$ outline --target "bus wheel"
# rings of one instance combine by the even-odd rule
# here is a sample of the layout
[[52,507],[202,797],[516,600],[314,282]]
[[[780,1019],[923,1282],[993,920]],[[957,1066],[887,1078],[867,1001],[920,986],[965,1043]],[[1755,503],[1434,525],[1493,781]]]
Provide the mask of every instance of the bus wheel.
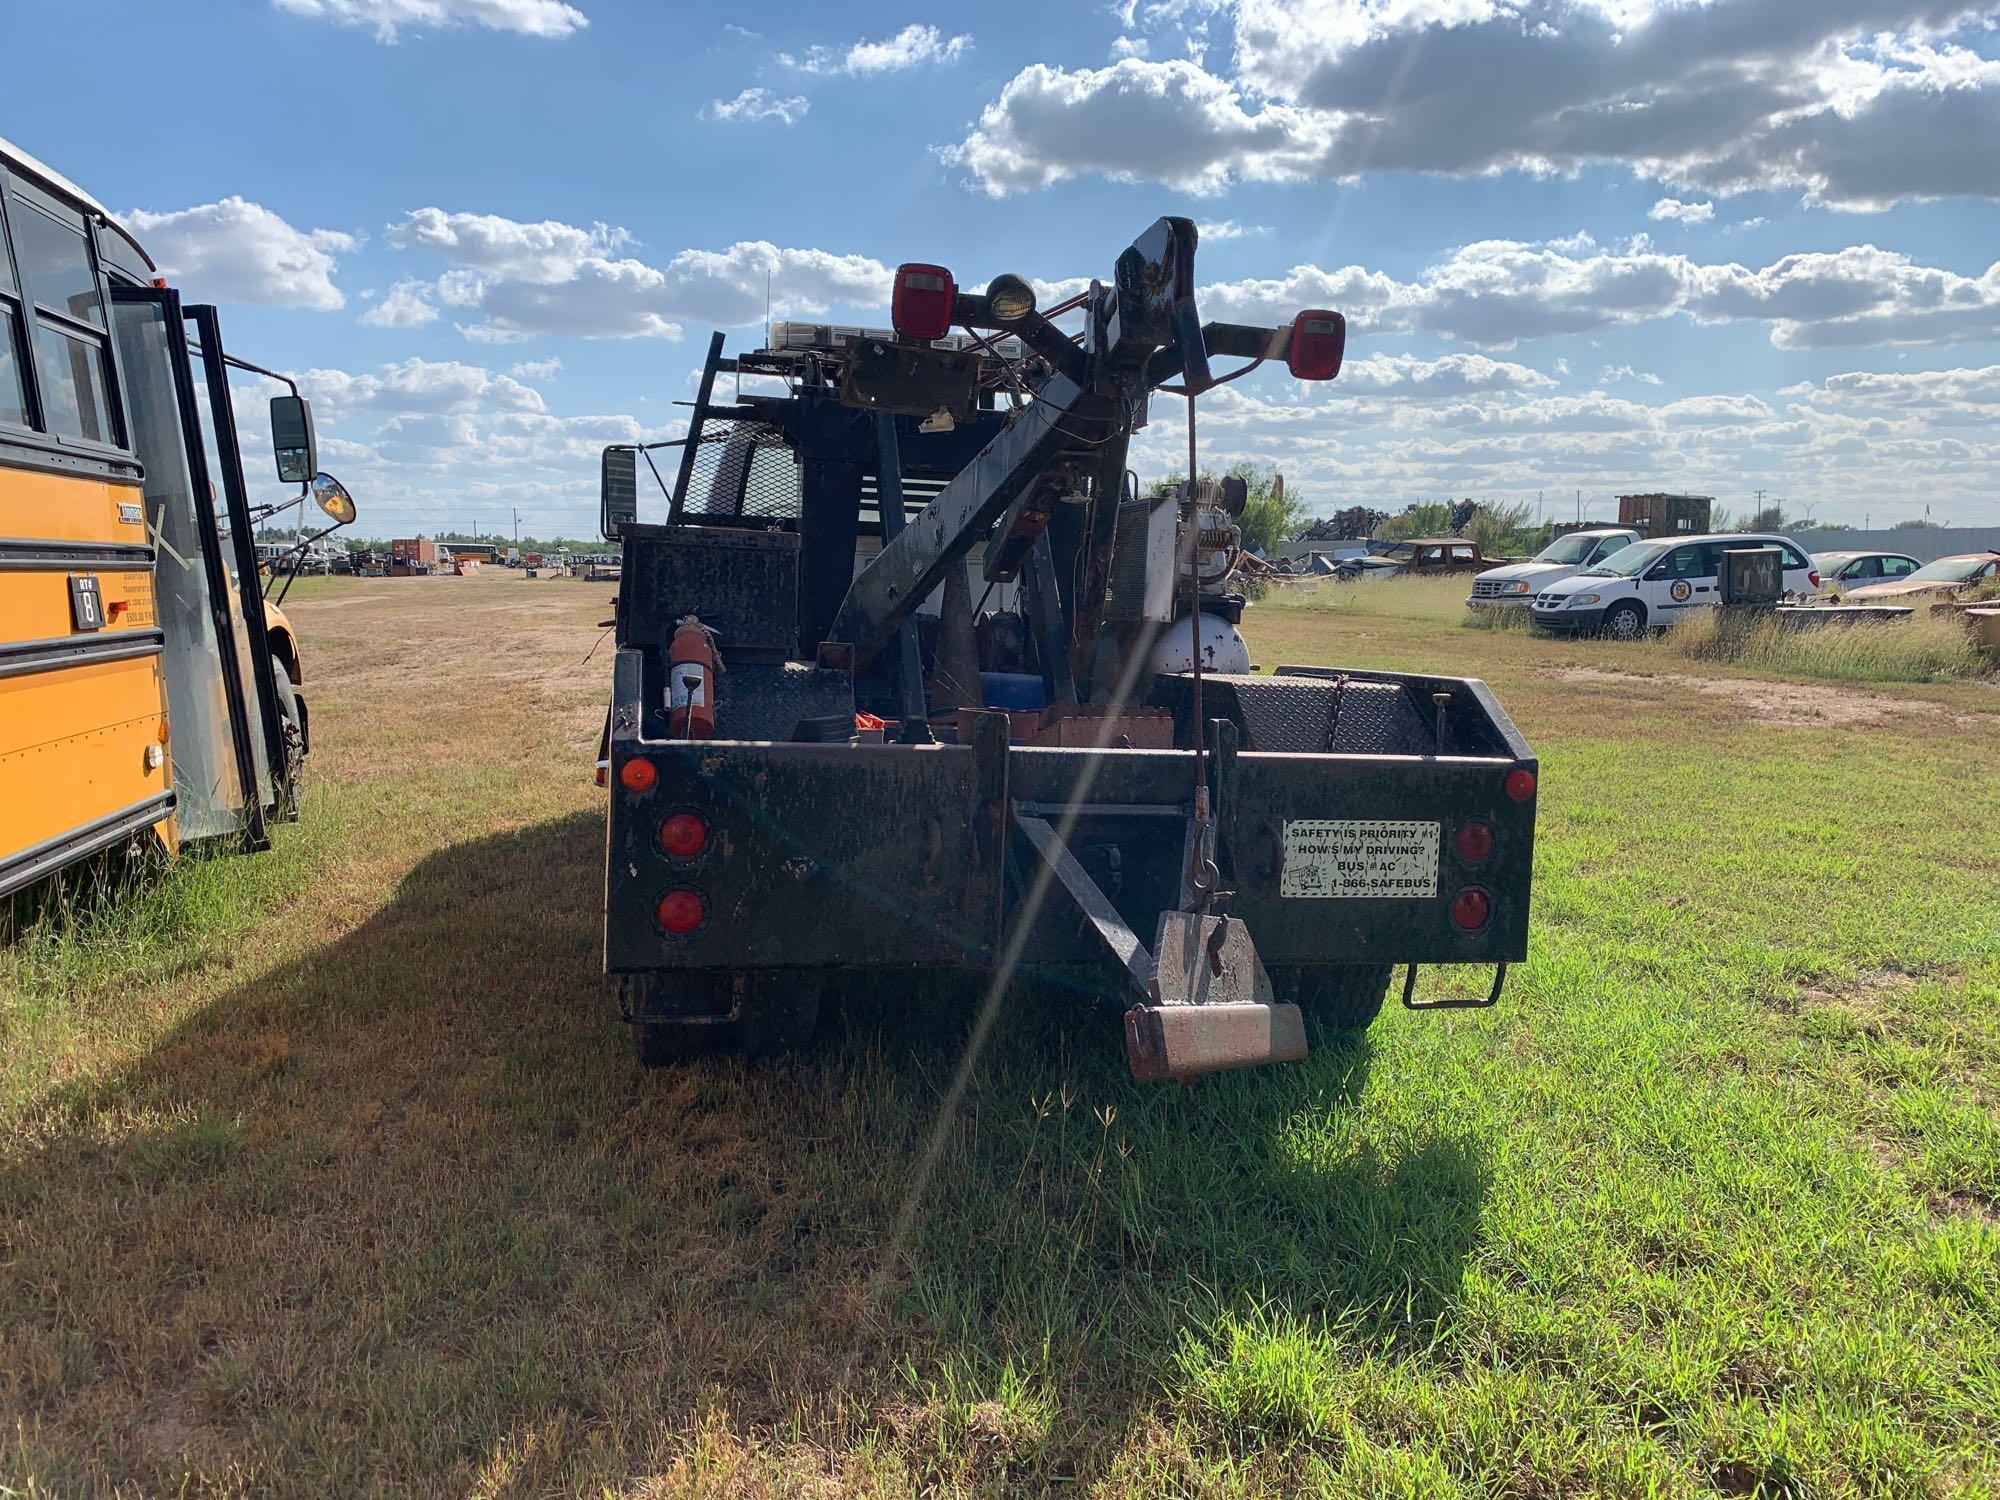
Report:
[[299,784],[304,751],[304,731],[299,701],[293,684],[283,661],[273,655],[271,665],[277,695],[283,741],[284,763],[279,772],[278,798],[280,815],[290,819],[297,814]]

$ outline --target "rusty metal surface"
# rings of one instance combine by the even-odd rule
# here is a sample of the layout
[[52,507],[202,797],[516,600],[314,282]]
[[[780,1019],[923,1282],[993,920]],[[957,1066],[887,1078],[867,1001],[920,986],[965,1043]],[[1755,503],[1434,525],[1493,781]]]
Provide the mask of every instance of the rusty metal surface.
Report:
[[1300,1060],[1308,1053],[1302,1015],[1296,1004],[1145,1005],[1126,1011],[1124,1021],[1128,1059],[1134,1078],[1142,1082],[1187,1081],[1215,1071]]
[[1154,949],[1154,998],[1162,1005],[1270,1004],[1273,994],[1270,980],[1258,955],[1248,927],[1240,918],[1169,910],[1160,914]]

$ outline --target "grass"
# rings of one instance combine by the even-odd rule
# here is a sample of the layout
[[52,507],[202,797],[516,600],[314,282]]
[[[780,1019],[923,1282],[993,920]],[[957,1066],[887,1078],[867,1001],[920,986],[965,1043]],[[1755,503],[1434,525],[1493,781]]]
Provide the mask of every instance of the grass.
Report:
[[1666,648],[1690,660],[1724,662],[1762,673],[1840,682],[1931,682],[1973,677],[1987,666],[1964,624],[1956,618],[1924,612],[1891,622],[1806,629],[1782,628],[1775,621],[1731,623],[1712,610],[1677,622],[1665,637]]
[[918,1201],[910,1182],[968,1038],[966,997],[853,986],[836,1032],[788,1065],[638,1072],[595,980],[602,818],[589,778],[604,677],[601,594],[501,577],[328,581],[298,602],[318,749],[304,820],[270,854],[174,870],[157,917],[18,944],[0,956],[0,1484],[21,1493],[774,1495],[1993,1496],[2000,1493],[2000,852],[1967,815],[1967,791],[1990,779],[2000,697],[1988,681],[1819,692],[1898,708],[1863,720],[1762,717],[1659,666],[1660,647],[1465,633],[1453,618],[1257,605],[1245,625],[1259,658],[1405,666],[1487,676],[1543,758],[1534,951],[1495,1012],[1384,1017],[1361,1047],[1320,1046],[1304,1064],[1164,1090],[1130,1083],[1113,1029],[1038,992],[1010,999]]

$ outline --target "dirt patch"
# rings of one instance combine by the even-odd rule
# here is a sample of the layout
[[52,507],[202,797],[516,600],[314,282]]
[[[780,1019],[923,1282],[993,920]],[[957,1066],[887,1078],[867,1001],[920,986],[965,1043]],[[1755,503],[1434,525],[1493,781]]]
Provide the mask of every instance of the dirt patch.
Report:
[[1848,977],[1807,980],[1799,985],[1795,995],[1777,1007],[1788,1012],[1826,1008],[1844,1011],[1862,1024],[1863,1030],[1872,1034],[1879,1032],[1882,1019],[1895,1011],[1895,1000],[1910,988],[1911,976],[1891,968],[1872,968]]
[[[1866,725],[1909,714],[1950,715],[1944,706],[1931,702],[1874,694],[1849,686],[1785,683],[1758,679],[1704,678],[1683,674],[1636,674],[1584,667],[1554,669],[1551,675],[1560,680],[1580,684],[1610,686],[1656,685],[1673,689],[1687,689],[1734,704],[1760,723],[1816,727]],[[1949,715],[1957,720],[1969,716]]]
[[1970,1219],[2000,1230],[2000,1200],[1991,1196],[1960,1190],[1934,1197],[1929,1204],[1934,1217]]

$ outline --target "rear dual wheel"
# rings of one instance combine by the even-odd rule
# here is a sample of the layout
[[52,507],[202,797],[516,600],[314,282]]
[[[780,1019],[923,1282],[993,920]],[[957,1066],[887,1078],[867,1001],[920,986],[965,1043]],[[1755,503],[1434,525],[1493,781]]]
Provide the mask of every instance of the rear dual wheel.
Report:
[[1338,1034],[1357,1035],[1365,1031],[1381,1012],[1393,971],[1393,965],[1328,965],[1274,966],[1271,970],[1275,999],[1297,1004],[1308,1019]]

